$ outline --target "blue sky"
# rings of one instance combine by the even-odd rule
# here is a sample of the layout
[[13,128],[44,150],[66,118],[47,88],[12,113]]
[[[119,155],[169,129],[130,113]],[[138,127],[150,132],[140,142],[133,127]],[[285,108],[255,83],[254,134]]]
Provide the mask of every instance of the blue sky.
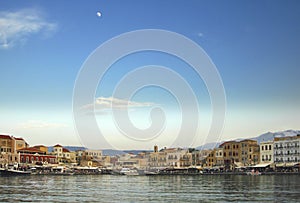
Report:
[[[74,127],[72,109],[73,88],[81,67],[90,54],[103,43],[120,34],[141,29],[162,29],[178,33],[192,40],[204,49],[218,69],[224,85],[227,101],[226,118],[221,140],[243,137],[253,137],[268,131],[276,131],[288,129],[299,129],[299,117],[300,91],[298,81],[300,73],[300,48],[299,1],[287,1],[112,1],[2,1],[0,9],[0,123],[0,132],[26,138],[30,144],[39,144],[52,145],[58,143],[65,145],[80,145],[80,140]],[[198,133],[200,137],[193,142],[189,141],[181,145],[199,146],[204,140],[202,135],[207,133],[211,116],[211,108],[209,94],[203,82],[186,63],[175,57],[163,53],[143,52],[125,57],[114,64],[100,83],[95,97],[108,98],[112,96],[113,90],[124,75],[138,67],[154,64],[169,67],[187,80],[195,93],[199,103],[202,122]],[[100,124],[107,123],[103,128],[106,139],[116,148],[152,148],[153,144],[170,145],[170,137],[174,136],[180,122],[178,103],[172,94],[160,88],[147,87],[139,91],[131,100],[141,104],[150,103],[156,104],[165,109],[169,123],[160,139],[147,142],[132,142],[121,137],[113,126],[110,114],[96,117]],[[149,109],[147,105],[137,108],[133,105],[132,118],[138,126],[146,128],[149,123]],[[95,15],[99,10],[102,16]]]

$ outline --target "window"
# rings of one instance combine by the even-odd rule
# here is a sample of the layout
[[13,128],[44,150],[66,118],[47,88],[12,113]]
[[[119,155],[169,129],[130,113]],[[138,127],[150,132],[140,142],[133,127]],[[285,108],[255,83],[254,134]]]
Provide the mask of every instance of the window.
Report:
[[264,146],[261,147],[262,151],[264,150]]
[[269,161],[271,161],[272,157],[272,155],[269,155]]
[[264,161],[264,155],[262,155],[262,161]]
[[272,150],[272,145],[269,145],[269,150]]

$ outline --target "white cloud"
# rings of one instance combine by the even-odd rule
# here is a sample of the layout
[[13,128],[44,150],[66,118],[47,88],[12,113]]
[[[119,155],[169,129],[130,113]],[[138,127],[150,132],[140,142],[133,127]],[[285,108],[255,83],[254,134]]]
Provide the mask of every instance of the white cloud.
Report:
[[198,35],[198,37],[203,37],[204,35],[204,34],[200,32],[196,35]]
[[41,121],[35,120],[30,120],[26,122],[19,125],[18,128],[21,129],[35,129],[48,128],[46,129],[53,128],[62,128],[67,127],[67,125],[60,123],[54,123]]
[[4,49],[12,47],[18,44],[22,44],[27,40],[30,35],[42,32],[47,35],[50,31],[51,33],[57,29],[57,24],[48,22],[45,20],[40,12],[34,9],[24,9],[13,12],[5,11],[0,11],[0,48]]
[[95,106],[95,110],[99,112],[104,112],[107,110],[115,109],[122,110],[129,108],[148,107],[154,106],[155,105],[154,103],[146,102],[138,102],[127,100],[117,98],[109,97],[107,98],[103,97],[99,97],[97,98],[96,98],[94,103],[92,104],[88,104],[82,107],[83,110],[87,110],[92,111],[94,108]]

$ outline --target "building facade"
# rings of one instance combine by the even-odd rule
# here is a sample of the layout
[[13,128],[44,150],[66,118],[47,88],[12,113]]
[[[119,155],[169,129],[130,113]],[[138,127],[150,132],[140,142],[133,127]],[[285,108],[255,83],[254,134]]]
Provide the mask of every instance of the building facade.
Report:
[[300,135],[296,135],[298,136],[282,137],[275,137],[274,140],[274,162],[277,163],[295,163],[300,162]]
[[274,163],[274,154],[273,141],[267,141],[265,142],[261,142],[260,145],[260,163]]
[[19,162],[19,163],[28,164],[41,164],[39,165],[48,164],[53,164],[57,163],[57,159],[56,156],[47,154],[46,152],[40,150],[35,147],[29,147],[27,148],[23,148],[18,150]]

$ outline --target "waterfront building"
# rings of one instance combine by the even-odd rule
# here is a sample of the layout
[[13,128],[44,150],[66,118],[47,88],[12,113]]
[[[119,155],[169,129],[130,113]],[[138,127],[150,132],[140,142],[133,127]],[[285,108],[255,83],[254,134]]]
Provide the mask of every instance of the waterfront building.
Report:
[[52,154],[56,156],[58,161],[58,162],[67,163],[75,163],[76,161],[76,154],[75,152],[71,152],[71,151],[58,144],[53,147],[53,151]]
[[300,162],[300,135],[296,135],[298,136],[280,137],[275,137],[274,140],[274,161],[276,164],[276,166],[280,166],[282,165],[287,166],[291,166],[295,165]]
[[179,164],[181,168],[184,167],[188,167],[192,165],[192,153],[189,152],[189,150],[181,150],[182,153],[179,160]]
[[186,154],[186,150],[183,150],[179,148],[167,148],[169,149],[164,149],[164,152],[166,152],[166,165],[169,167],[181,167],[182,164],[183,166],[184,159],[181,158]]
[[216,148],[214,151],[215,155],[215,159],[214,166],[221,167],[225,166],[224,165],[223,149],[224,148]]
[[261,142],[260,145],[260,163],[270,163],[270,164],[274,163],[274,154],[273,141],[267,141],[265,142]]
[[239,162],[239,143],[236,141],[228,141],[223,143],[218,147],[223,149],[223,151],[224,165],[227,170],[233,170],[235,166],[235,162]]
[[223,149],[224,148],[214,148],[216,149],[211,150],[207,157],[203,160],[202,165],[205,168],[212,168],[219,169],[224,167]]
[[57,163],[57,159],[55,155],[50,155],[45,152],[40,150],[35,147],[26,147],[28,148],[23,148],[18,150],[19,162],[19,163],[28,164],[41,164],[39,165],[45,164],[49,164],[47,163],[53,164]]
[[137,166],[137,168],[142,169],[146,169],[148,165],[149,153],[143,152],[138,153],[136,156],[131,157],[131,160],[135,161]]
[[101,159],[102,157],[102,150],[96,150],[88,149],[86,150],[85,151],[87,156],[89,156],[94,159]]
[[11,136],[7,135],[0,135],[0,149],[1,153],[12,153],[14,152],[13,145],[13,138]]
[[236,168],[240,168],[242,167],[254,165],[259,163],[259,146],[255,140],[245,139],[246,140],[238,141],[229,141],[222,143],[219,147],[223,149],[223,155],[225,168],[228,170],[232,170]]
[[131,154],[123,154],[118,157],[118,161],[115,163],[117,168],[138,168],[138,162],[135,158],[135,155]]
[[203,166],[203,162],[204,164],[206,160],[205,160],[212,151],[213,150],[209,149],[207,150],[196,150],[192,152],[192,166]]
[[167,148],[165,148],[159,151],[158,152],[158,147],[156,144],[154,147],[154,151],[150,153],[148,160],[148,167],[153,168],[164,168],[168,166],[167,159],[167,151],[163,150]]
[[32,146],[35,148],[45,153],[46,154],[50,153],[48,151],[48,147],[47,147],[43,145],[35,145],[37,146]]
[[14,151],[17,152],[17,150],[24,148],[30,147],[29,146],[29,144],[22,138],[17,138],[13,137],[15,141],[14,147],[15,147]]
[[28,147],[28,145],[26,141],[22,138],[16,138],[12,136],[8,135],[0,135],[0,165],[12,164],[20,162],[19,161],[19,157],[17,153],[17,150],[24,147]]
[[239,162],[241,162],[243,166],[248,166],[255,165],[259,163],[260,151],[259,145],[258,145],[257,141],[249,139],[246,139],[239,142],[240,147],[239,148]]
[[216,156],[215,158],[215,150],[212,150],[208,155],[203,161],[202,166],[204,168],[212,168],[214,165]]

